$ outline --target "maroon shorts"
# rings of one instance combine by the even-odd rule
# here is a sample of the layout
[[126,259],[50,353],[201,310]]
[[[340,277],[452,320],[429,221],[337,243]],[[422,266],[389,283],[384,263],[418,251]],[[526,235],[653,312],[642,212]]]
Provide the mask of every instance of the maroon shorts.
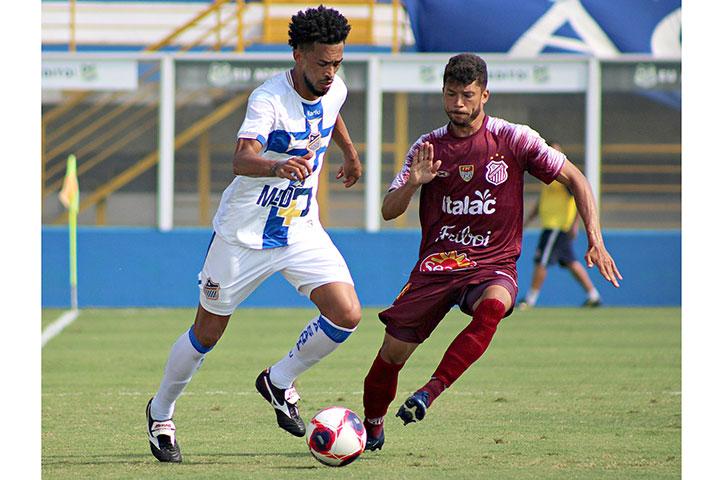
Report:
[[[448,273],[435,273],[413,272],[404,288],[389,308],[379,313],[379,318],[386,326],[386,332],[396,339],[411,343],[422,343],[432,332],[452,307],[458,305],[465,314],[472,315],[472,306],[479,299],[486,288],[491,285],[498,285],[507,289],[514,305],[518,290],[516,271],[490,269],[488,270],[476,270]],[[512,314],[512,306],[505,316]]]

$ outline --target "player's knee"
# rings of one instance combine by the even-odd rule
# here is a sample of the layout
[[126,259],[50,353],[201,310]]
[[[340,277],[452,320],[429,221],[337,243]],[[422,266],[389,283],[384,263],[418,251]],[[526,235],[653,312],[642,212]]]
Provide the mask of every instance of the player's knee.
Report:
[[197,340],[202,346],[206,348],[210,348],[214,347],[221,337],[223,332],[222,329],[214,328],[206,325],[199,328],[198,329],[198,325],[195,325],[194,330],[194,335]]
[[339,326],[345,328],[355,328],[360,322],[362,314],[359,303],[353,302],[348,302],[347,304],[343,305],[334,312],[334,318],[331,319]]

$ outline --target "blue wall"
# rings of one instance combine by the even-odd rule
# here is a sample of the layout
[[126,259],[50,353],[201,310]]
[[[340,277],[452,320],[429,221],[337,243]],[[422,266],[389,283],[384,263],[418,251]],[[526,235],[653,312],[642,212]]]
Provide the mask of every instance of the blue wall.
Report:
[[[142,228],[80,228],[78,234],[78,277],[80,306],[125,307],[131,306],[194,307],[198,301],[197,274],[201,268],[211,234],[208,229],[177,229],[168,233]],[[605,234],[606,243],[625,278],[620,289],[615,289],[602,278],[594,267],[591,276],[607,305],[678,306],[681,301],[681,236],[679,231],[610,231]],[[404,284],[416,259],[420,235],[414,231],[392,231],[372,234],[356,230],[336,230],[329,232],[350,267],[361,302],[366,306],[385,306],[391,302]],[[68,237],[66,228],[44,227],[42,231],[42,303],[44,307],[67,307],[69,303],[68,268]],[[584,293],[567,271],[554,267],[550,271],[538,302],[539,306],[579,305],[584,300]],[[263,284],[243,305],[248,306],[309,306],[310,302],[299,294],[277,273]],[[531,230],[525,233],[522,256],[518,264],[521,295],[527,290],[532,270],[532,255],[540,232]],[[587,245],[581,234],[576,246],[576,253],[580,259]]]

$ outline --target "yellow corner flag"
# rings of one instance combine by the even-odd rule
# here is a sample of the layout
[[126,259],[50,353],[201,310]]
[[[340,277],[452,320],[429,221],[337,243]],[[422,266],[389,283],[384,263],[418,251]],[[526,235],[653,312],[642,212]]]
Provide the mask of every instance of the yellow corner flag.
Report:
[[79,209],[79,185],[77,175],[76,159],[75,155],[70,155],[67,160],[67,169],[62,188],[58,196],[60,201],[68,210],[69,244],[70,249],[69,253],[71,298],[71,306],[73,310],[78,310],[77,283],[77,217]]
[[58,195],[60,202],[71,212],[77,212],[79,205],[79,186],[77,177],[76,158],[74,155],[70,155],[67,160],[67,168],[62,188]]

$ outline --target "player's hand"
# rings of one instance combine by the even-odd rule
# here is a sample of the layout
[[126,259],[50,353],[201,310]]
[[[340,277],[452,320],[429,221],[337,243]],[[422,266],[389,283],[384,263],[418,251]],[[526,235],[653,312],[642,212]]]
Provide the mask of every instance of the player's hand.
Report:
[[622,280],[623,278],[609,253],[605,248],[604,245],[596,245],[589,247],[585,255],[585,259],[588,267],[591,268],[596,264],[602,276],[616,287],[620,286],[617,280]]
[[432,181],[436,176],[442,162],[439,160],[434,160],[434,148],[432,144],[428,142],[424,142],[416,152],[409,170],[408,182],[413,185],[418,186]]
[[353,150],[351,154],[345,156],[344,163],[339,168],[335,178],[340,179],[344,177],[343,183],[346,189],[352,186],[358,181],[362,174],[362,166],[357,151]]
[[275,176],[293,181],[303,181],[313,173],[312,166],[310,161],[315,153],[310,150],[308,153],[300,157],[292,157],[284,161],[278,162],[274,168]]

